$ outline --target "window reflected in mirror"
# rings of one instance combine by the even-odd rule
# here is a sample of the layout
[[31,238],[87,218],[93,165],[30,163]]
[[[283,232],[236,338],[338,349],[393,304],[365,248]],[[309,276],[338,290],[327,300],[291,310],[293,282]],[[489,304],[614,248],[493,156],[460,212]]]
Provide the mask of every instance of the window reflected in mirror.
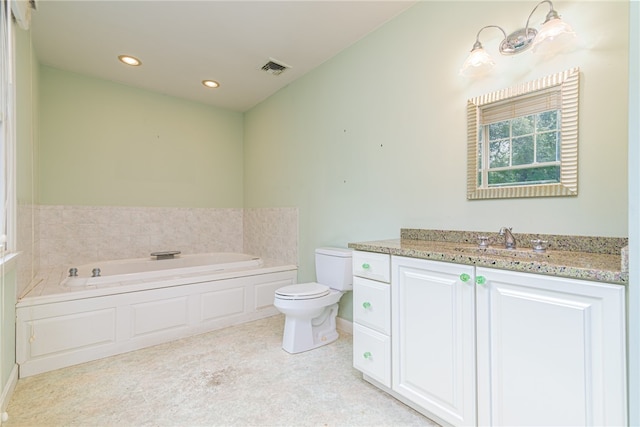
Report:
[[579,71],[577,68],[531,82],[468,100],[468,199],[558,196],[568,196],[577,195],[577,140]]

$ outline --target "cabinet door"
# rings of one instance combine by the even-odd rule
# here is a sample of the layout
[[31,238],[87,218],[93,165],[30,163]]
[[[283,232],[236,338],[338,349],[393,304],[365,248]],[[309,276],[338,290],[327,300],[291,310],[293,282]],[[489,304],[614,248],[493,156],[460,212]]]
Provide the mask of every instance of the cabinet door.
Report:
[[621,286],[498,270],[477,268],[477,285],[478,420],[481,425],[626,425],[625,385],[625,288]]
[[392,260],[392,360],[393,365],[392,378],[393,390],[445,421],[455,425],[474,425],[476,420],[475,393],[475,340],[474,267],[394,256]]

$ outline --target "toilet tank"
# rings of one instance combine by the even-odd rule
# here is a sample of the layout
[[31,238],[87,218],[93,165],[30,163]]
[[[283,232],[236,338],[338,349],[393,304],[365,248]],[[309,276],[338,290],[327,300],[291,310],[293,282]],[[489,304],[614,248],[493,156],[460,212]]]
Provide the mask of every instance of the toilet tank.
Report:
[[341,291],[353,290],[352,281],[352,250],[339,248],[317,248],[315,252],[316,278],[318,283],[326,285],[333,289]]

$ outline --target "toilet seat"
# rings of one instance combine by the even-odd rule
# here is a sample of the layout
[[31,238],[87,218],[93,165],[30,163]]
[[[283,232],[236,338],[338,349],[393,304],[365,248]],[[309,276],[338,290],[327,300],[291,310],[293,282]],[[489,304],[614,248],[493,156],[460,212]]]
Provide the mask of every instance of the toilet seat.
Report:
[[328,286],[313,282],[312,283],[296,284],[283,287],[276,290],[275,294],[277,298],[285,300],[305,300],[323,297],[330,293],[330,289]]

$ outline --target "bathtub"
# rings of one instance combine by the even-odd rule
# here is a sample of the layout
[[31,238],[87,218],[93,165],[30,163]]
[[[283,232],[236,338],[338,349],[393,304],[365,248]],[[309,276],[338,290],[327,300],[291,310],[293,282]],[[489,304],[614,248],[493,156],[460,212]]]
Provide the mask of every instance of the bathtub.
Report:
[[[275,289],[297,282],[297,266],[239,253],[211,253],[177,256],[173,259],[160,259],[148,258],[99,262],[50,270],[39,275],[35,286],[16,304],[16,357],[21,378],[48,371],[163,343],[229,326],[279,314],[273,304]],[[77,276],[68,276],[72,268],[77,270]],[[100,270],[99,276],[91,277],[95,268]]]
[[[264,264],[261,258],[239,253],[209,253],[205,254],[179,255],[169,259],[145,258],[125,260],[117,260],[102,262],[95,262],[77,267],[69,267],[75,269],[77,276],[67,276],[61,281],[62,286],[67,287],[105,286],[130,283],[137,281],[152,280],[191,275],[199,276],[208,274],[234,270],[255,269],[260,267]],[[93,276],[93,270],[100,269],[100,276]]]

